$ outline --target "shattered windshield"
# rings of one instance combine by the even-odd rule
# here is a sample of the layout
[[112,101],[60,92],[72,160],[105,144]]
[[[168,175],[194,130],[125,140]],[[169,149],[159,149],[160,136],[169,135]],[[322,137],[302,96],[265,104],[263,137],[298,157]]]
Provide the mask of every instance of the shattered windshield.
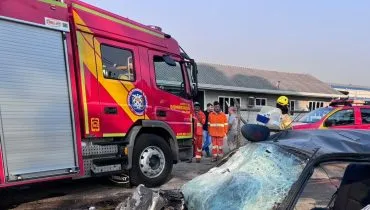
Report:
[[323,108],[319,108],[308,113],[297,122],[306,123],[314,123],[319,121],[330,112],[335,108],[329,107],[325,107]]
[[283,201],[292,186],[298,179],[306,164],[305,160],[274,144],[260,143],[251,143],[241,148],[222,165],[212,169],[208,172],[192,180],[183,186],[182,191],[184,195],[186,204],[189,209],[205,210],[210,209],[271,209],[275,206]]

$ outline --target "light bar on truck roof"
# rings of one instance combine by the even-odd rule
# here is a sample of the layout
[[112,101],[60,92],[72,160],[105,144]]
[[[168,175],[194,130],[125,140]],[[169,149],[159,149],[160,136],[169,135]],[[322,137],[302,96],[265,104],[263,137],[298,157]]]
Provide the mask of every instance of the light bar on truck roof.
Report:
[[348,99],[342,99],[332,100],[329,105],[330,106],[336,107],[341,106],[354,106],[358,105],[356,106],[363,105],[370,105],[369,101],[360,100],[356,100],[350,99],[346,98]]

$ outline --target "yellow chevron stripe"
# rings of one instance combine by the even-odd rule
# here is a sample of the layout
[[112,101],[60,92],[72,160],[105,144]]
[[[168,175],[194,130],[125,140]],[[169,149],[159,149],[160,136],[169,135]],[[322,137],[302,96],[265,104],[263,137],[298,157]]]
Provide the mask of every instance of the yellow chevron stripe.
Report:
[[[88,68],[91,73],[111,96],[114,100],[125,112],[130,118],[134,122],[140,119],[143,119],[143,116],[139,116],[133,113],[129,107],[127,103],[128,92],[135,87],[131,82],[125,81],[108,80],[103,78],[102,71],[96,71],[96,69],[102,69],[102,62],[100,56],[100,44],[97,39],[93,38],[92,32],[87,27],[82,27],[88,32],[92,34],[86,34],[81,42],[81,46],[78,47],[82,50],[83,54],[82,58],[84,63]],[[73,12],[74,18],[77,24],[85,25],[83,21],[76,12]],[[150,119],[146,114],[145,118]],[[91,47],[95,47],[95,49]]]
[[104,132],[103,137],[122,137],[126,136],[126,133],[105,133]]
[[149,34],[160,38],[164,38],[164,35],[139,26],[124,21],[108,15],[101,13],[91,9],[85,7],[78,4],[73,3],[72,5],[73,7],[78,9],[89,13],[97,16],[114,22],[131,28],[139,31],[144,32]]
[[190,135],[188,136],[176,136],[177,139],[189,139],[193,137]]
[[[84,63],[83,59],[84,52],[83,52],[81,47],[79,47],[80,68],[81,80],[82,92],[83,106],[85,126],[85,133],[88,134],[89,134],[89,129],[88,110],[87,102],[86,97],[86,92],[85,75],[83,63]],[[77,33],[77,38],[78,46],[81,46],[83,43],[83,38],[80,32]]]

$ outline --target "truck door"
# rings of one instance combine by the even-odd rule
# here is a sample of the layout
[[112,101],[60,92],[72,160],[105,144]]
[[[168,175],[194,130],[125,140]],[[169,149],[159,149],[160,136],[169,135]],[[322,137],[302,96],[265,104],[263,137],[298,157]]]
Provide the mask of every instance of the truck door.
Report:
[[147,109],[147,113],[151,119],[159,120],[167,122],[174,131],[176,135],[177,139],[188,139],[192,138],[193,127],[192,126],[192,110],[190,97],[190,89],[188,81],[187,72],[184,64],[180,62],[180,58],[170,56],[175,62],[175,66],[168,65],[165,61],[165,54],[157,51],[148,51],[152,88],[149,89],[147,94],[149,105]]
[[99,94],[101,110],[101,129],[103,137],[124,137],[132,125],[137,121],[145,117],[146,98],[140,86],[141,77],[140,74],[140,65],[139,52],[136,46],[101,38],[96,38],[94,43],[96,51],[96,65],[99,84]]

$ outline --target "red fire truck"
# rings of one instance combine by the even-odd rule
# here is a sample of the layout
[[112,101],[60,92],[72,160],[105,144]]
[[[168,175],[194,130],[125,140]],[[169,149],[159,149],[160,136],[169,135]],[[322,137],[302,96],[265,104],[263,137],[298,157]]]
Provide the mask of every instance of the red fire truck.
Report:
[[105,175],[119,177],[129,174],[131,183],[135,185],[143,183],[149,186],[158,186],[166,181],[172,170],[173,163],[192,157],[193,117],[192,99],[197,93],[197,71],[195,63],[169,34],[163,33],[160,27],[144,25],[108,12],[77,0],[14,0],[0,2],[0,136],[1,142],[0,187],[5,187],[68,178],[81,178]]

